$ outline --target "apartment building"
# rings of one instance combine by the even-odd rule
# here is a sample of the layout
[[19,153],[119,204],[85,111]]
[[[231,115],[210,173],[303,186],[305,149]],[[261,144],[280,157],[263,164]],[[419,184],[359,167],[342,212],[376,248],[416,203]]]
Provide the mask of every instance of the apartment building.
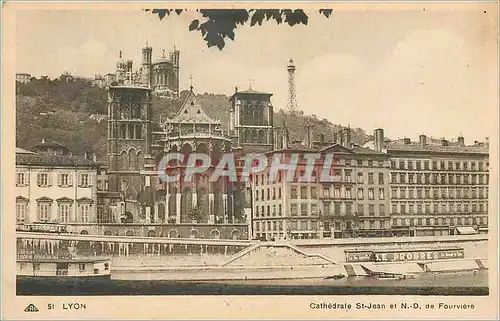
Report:
[[96,190],[96,180],[97,168],[94,162],[84,158],[56,153],[57,154],[36,153],[17,148],[16,153],[16,223],[48,222],[63,223],[96,223],[96,217],[95,205],[97,197]]
[[375,149],[384,149],[390,158],[390,188],[392,228],[395,236],[412,236],[486,233],[488,229],[489,163],[488,143],[476,142],[472,145],[465,145],[464,137],[459,137],[454,143],[443,139],[435,140],[420,134],[419,142],[413,142],[407,138],[401,140],[383,143],[383,131],[379,128],[375,133]]

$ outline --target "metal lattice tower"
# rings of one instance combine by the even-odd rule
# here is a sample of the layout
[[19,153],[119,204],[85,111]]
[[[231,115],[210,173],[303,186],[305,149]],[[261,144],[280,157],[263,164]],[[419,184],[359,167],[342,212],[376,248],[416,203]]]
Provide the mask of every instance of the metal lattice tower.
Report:
[[288,64],[287,68],[288,74],[288,95],[287,108],[290,113],[296,113],[298,108],[297,105],[296,93],[295,82],[295,66],[292,58],[290,58]]

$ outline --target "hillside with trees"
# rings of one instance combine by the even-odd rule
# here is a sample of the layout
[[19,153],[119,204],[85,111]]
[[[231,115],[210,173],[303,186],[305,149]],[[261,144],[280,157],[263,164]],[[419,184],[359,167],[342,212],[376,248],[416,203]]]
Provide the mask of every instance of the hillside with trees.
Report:
[[[46,78],[38,79],[33,78],[31,82],[25,84],[17,83],[16,90],[16,146],[21,148],[30,149],[44,138],[56,141],[64,144],[76,155],[84,155],[85,152],[95,152],[98,159],[106,159],[107,122],[104,116],[107,112],[107,89],[94,86],[89,80],[78,78],[67,81],[63,78],[51,80]],[[285,121],[292,139],[302,140],[306,135],[306,127],[308,123],[314,126],[313,131],[316,135],[320,133],[324,134],[326,142],[332,140],[334,132],[339,130],[342,126],[333,124],[326,119],[319,119],[314,115],[306,116],[301,112],[292,115],[279,110],[274,116],[274,126],[282,126]],[[205,93],[198,96],[207,113],[213,117],[219,119],[222,124],[229,124],[229,96],[218,94]],[[168,117],[172,117],[180,107],[188,92],[182,91],[179,99],[169,99],[154,97],[153,102],[153,120],[157,122]],[[361,145],[370,138],[361,128],[352,128],[352,141]]]

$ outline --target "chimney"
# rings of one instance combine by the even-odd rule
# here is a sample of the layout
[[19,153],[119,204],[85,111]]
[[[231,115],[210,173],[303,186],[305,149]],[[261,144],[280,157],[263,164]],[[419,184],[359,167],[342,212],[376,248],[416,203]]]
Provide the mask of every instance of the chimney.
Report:
[[465,146],[464,136],[463,138],[463,136],[459,136],[458,139],[458,145],[462,147]]
[[384,133],[383,129],[379,128],[374,130],[374,145],[375,151],[380,152],[381,152],[383,148],[384,138]]
[[342,129],[338,131],[339,142],[338,143],[342,146],[344,146],[344,138],[343,131]]
[[313,126],[308,124],[307,127],[306,145],[308,148],[312,148],[313,137],[312,128]]
[[350,127],[343,129],[344,133],[344,145],[346,148],[350,148],[351,142],[351,131]]
[[336,144],[338,143],[338,135],[335,131],[333,134],[333,143]]
[[89,159],[88,154],[88,152],[86,152],[85,151],[84,156],[85,159]]
[[449,144],[449,142],[445,139],[443,139],[441,140],[442,146],[448,146]]
[[325,140],[324,134],[320,133],[322,134],[319,134],[319,138],[320,146],[322,147],[324,144],[324,138]]
[[96,154],[94,153],[92,153],[92,161],[96,162]]
[[411,142],[410,138],[404,138],[403,140],[405,145],[410,145],[411,143]]
[[282,130],[282,149],[287,149],[288,147],[288,130],[286,126],[284,126]]
[[426,139],[427,139],[426,135],[423,135],[423,134],[419,136],[419,140],[420,144],[422,147],[426,145],[427,141]]

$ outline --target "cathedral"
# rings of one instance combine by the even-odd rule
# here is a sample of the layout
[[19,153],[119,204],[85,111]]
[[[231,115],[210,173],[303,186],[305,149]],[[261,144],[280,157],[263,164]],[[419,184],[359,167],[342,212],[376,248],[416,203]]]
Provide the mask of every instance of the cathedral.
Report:
[[125,60],[120,50],[119,59],[116,65],[116,80],[109,85],[131,85],[143,87],[151,89],[153,94],[158,96],[172,98],[178,98],[180,93],[179,88],[179,65],[180,51],[175,48],[166,56],[164,49],[160,58],[153,60],[153,48],[147,45],[142,50],[142,64],[140,68],[134,71],[132,60]]
[[[270,100],[272,94],[252,90],[238,91],[230,98],[230,121],[225,129],[220,121],[206,113],[192,86],[177,113],[171,118],[161,120],[160,124],[153,124],[152,105],[152,94],[176,98],[179,94],[179,51],[175,50],[168,56],[152,62],[152,48],[148,46],[142,49],[143,57],[142,68],[134,74],[131,61],[120,60],[117,66],[117,81],[108,87],[108,165],[106,175],[108,190],[102,194],[100,202],[111,224],[107,228],[107,235],[122,234],[125,222],[128,235],[197,238],[249,239],[249,222],[251,214],[250,189],[246,182],[231,182],[225,179],[213,181],[208,179],[223,154],[233,151],[239,158],[250,152],[264,152],[272,150],[274,141],[273,122],[273,107]],[[212,164],[206,172],[194,175],[191,181],[166,182],[160,179],[157,166],[166,153],[181,153],[186,158],[193,152],[208,154]],[[185,162],[169,168],[177,172],[186,171]],[[237,161],[237,169],[244,165]]]

